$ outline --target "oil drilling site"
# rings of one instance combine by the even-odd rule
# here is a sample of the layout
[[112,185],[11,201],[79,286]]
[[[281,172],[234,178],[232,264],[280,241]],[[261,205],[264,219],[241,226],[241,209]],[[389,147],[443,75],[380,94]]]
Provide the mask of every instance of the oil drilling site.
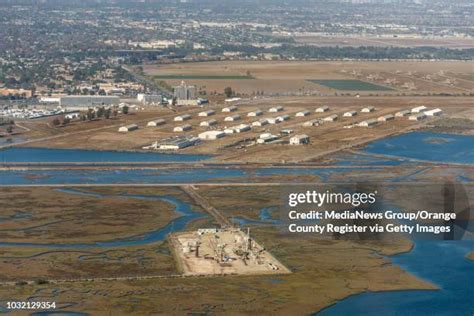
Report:
[[179,268],[184,275],[221,275],[244,274],[282,274],[291,273],[289,269],[287,268],[274,257],[263,247],[250,237],[250,230],[244,231],[238,228],[210,228],[208,229],[200,229],[196,231],[177,233],[170,236],[171,245],[172,245]]

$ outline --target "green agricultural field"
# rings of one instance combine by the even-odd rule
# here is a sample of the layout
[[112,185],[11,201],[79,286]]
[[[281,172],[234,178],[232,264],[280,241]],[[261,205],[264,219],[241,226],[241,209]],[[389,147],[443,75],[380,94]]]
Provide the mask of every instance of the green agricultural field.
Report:
[[247,75],[155,75],[154,77],[155,79],[170,80],[197,80],[199,79],[204,80],[239,80],[254,79],[254,77]]
[[313,83],[325,86],[330,88],[339,90],[366,91],[390,91],[394,90],[388,87],[387,87],[374,84],[358,80],[347,79],[349,80],[341,79],[343,80],[307,80]]

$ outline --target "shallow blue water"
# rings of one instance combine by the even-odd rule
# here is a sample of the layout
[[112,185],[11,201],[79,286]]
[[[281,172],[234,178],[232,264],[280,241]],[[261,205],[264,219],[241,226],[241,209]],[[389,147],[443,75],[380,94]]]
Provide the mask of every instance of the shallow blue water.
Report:
[[175,212],[180,216],[170,222],[165,226],[141,235],[126,237],[128,238],[92,243],[41,243],[24,243],[0,242],[0,247],[33,247],[59,249],[68,248],[78,248],[82,249],[93,248],[101,248],[135,246],[144,245],[164,240],[169,233],[182,230],[190,221],[199,218],[204,217],[204,215],[193,211],[190,205],[172,196],[158,196],[136,195],[127,194],[117,195],[103,195],[80,190],[70,189],[59,189],[56,191],[71,194],[84,195],[99,198],[104,196],[128,199],[141,199],[157,201],[165,201],[175,206]]
[[278,211],[278,207],[276,206],[271,206],[269,207],[265,207],[260,210],[259,215],[259,220],[254,220],[245,218],[240,216],[234,217],[233,216],[232,221],[239,224],[240,225],[279,225],[281,224],[281,220],[277,219],[273,219],[272,216],[273,213]]
[[[341,172],[351,173],[351,168],[309,169],[271,168],[265,168],[253,170],[244,169],[210,168],[183,168],[179,169],[165,169],[161,170],[145,169],[119,170],[32,170],[25,171],[11,170],[0,170],[0,185],[57,184],[132,184],[136,183],[141,184],[168,183],[195,183],[211,181],[228,181],[232,179],[237,179],[249,182],[255,182],[255,178],[277,175],[312,175],[319,176],[322,182],[327,181],[331,175]],[[376,172],[377,169],[366,167],[372,172]]]
[[351,296],[318,313],[317,316],[350,315],[358,316],[375,315],[412,315],[423,316],[442,315],[451,316],[464,315],[469,316],[474,314],[474,262],[467,259],[466,254],[474,250],[474,240],[452,241],[435,241],[419,240],[411,252],[390,257],[393,263],[399,265],[405,270],[442,288],[436,291],[423,291],[419,290],[413,291],[371,292]]
[[18,148],[14,147],[0,150],[0,162],[7,163],[21,162],[24,163],[34,162],[43,163],[72,162],[70,163],[79,162],[83,163],[86,162],[94,163],[103,162],[189,162],[205,160],[212,156],[204,155],[166,154],[160,153],[136,152],[112,151],[83,150],[73,149],[58,149],[36,148]]
[[367,145],[364,150],[369,153],[403,157],[422,160],[441,162],[461,163],[474,164],[474,136],[448,134],[428,132],[413,132],[405,134],[387,138],[373,142]]

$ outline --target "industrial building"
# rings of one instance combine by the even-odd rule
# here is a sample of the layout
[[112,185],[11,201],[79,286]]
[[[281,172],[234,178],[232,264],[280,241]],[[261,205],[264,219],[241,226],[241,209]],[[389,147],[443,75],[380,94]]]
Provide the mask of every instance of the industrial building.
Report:
[[181,114],[183,115],[176,116],[174,119],[174,121],[184,121],[189,120],[193,117],[189,114]]
[[233,112],[237,111],[237,107],[235,106],[231,106],[227,107],[224,107],[222,110],[222,112]]
[[370,113],[375,111],[375,107],[371,106],[366,106],[368,107],[364,107],[361,111],[363,113]]
[[380,122],[384,122],[395,119],[395,116],[392,114],[388,114],[383,116],[378,117],[377,121],[378,120]]
[[224,121],[228,122],[237,121],[241,119],[241,116],[236,114],[236,115],[229,116],[224,119]]
[[264,133],[258,136],[257,143],[260,144],[269,143],[279,139],[279,136],[271,134],[272,133]]
[[411,115],[407,118],[411,121],[420,121],[424,119],[426,119],[427,116],[423,113],[418,113],[416,114]]
[[302,134],[300,135],[296,135],[290,138],[290,142],[289,140],[290,145],[298,145],[309,144],[310,139],[308,135]]
[[266,119],[260,119],[260,120],[253,122],[252,121],[252,126],[257,126],[259,127],[264,126],[268,124],[268,120]]
[[138,125],[136,124],[130,124],[130,125],[119,127],[118,131],[121,132],[128,132],[133,131],[138,129]]
[[177,86],[173,87],[174,92],[174,96],[177,100],[179,105],[179,101],[190,100],[196,100],[197,102],[196,87],[191,85],[186,85],[184,81],[183,80],[179,86]]
[[152,94],[154,95],[144,94],[138,94],[137,97],[137,101],[145,105],[161,105],[163,100],[162,95],[158,95]]
[[270,108],[268,111],[268,112],[273,113],[280,112],[284,110],[285,109],[281,106],[277,106]]
[[318,107],[315,111],[315,112],[320,113],[326,112],[329,111],[329,107],[327,106],[320,106],[322,107]]
[[427,116],[439,116],[443,114],[443,111],[441,109],[437,108],[436,109],[428,110],[429,111],[424,111],[424,114]]
[[206,117],[210,116],[215,115],[215,111],[213,110],[208,110],[201,112],[197,115],[201,117]]
[[402,117],[407,116],[411,114],[411,111],[409,110],[402,110],[404,111],[400,111],[395,114],[395,117]]
[[335,122],[337,120],[338,116],[334,114],[335,115],[331,115],[327,117],[323,118],[323,121],[328,122]]
[[215,140],[220,138],[225,137],[226,133],[223,131],[208,131],[201,133],[198,135],[199,139],[204,140]]
[[304,111],[297,112],[295,116],[296,117],[304,117],[310,115],[310,111],[306,110],[302,110]]
[[178,126],[173,129],[174,132],[183,132],[188,131],[192,129],[191,125],[187,124],[186,125]]
[[427,110],[427,107],[425,106],[419,106],[411,109],[411,113],[420,113]]
[[259,110],[255,110],[255,111],[250,112],[246,115],[249,117],[254,117],[263,115],[263,111]]
[[363,127],[368,127],[376,125],[379,122],[375,119],[369,119],[364,121],[363,121],[358,124],[358,126]]
[[60,97],[59,101],[59,105],[64,108],[70,108],[85,109],[103,106],[118,106],[120,102],[120,98],[117,96],[80,96],[77,95],[73,96],[66,96]]
[[357,115],[357,111],[347,111],[349,112],[345,112],[343,115],[343,117],[353,117]]
[[147,126],[150,127],[155,127],[160,126],[165,124],[167,122],[163,119],[158,119],[151,121],[147,123]]
[[213,119],[209,120],[200,122],[200,126],[204,127],[208,127],[216,125],[218,122],[217,120]]
[[176,137],[171,137],[154,143],[150,146],[146,147],[144,147],[144,149],[167,150],[177,150],[196,145],[200,142],[200,139],[195,137],[179,136],[174,136]]

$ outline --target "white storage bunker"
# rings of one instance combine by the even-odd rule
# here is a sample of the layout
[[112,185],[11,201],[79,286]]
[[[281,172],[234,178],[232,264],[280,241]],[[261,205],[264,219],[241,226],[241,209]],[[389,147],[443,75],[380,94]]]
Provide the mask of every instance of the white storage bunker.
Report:
[[217,125],[218,121],[214,119],[209,120],[200,122],[200,126],[204,127],[208,127],[212,126]]
[[189,114],[185,114],[177,116],[174,119],[174,121],[184,121],[189,120],[193,117]]
[[411,110],[402,110],[404,111],[400,111],[395,114],[395,117],[403,117],[407,116],[411,114]]
[[278,115],[277,120],[281,122],[286,121],[290,119],[290,116],[286,114],[280,116],[279,117]]
[[334,114],[324,118],[323,121],[328,122],[335,122],[337,120],[338,116]]
[[394,118],[396,117],[392,114],[388,114],[383,116],[378,117],[377,121],[378,120],[380,122],[384,122],[392,120],[396,119]]
[[237,111],[237,107],[235,106],[230,106],[228,107],[224,107],[222,110],[222,112],[226,113],[233,112]]
[[411,109],[411,113],[420,113],[427,110],[427,107],[425,106],[419,106]]
[[353,117],[357,115],[357,111],[347,111],[349,112],[345,112],[343,115],[343,117]]
[[201,112],[197,115],[201,117],[206,117],[210,116],[215,115],[215,111],[213,110],[209,110]]
[[229,122],[237,121],[241,119],[241,116],[236,114],[236,115],[229,116],[224,119],[224,121]]
[[280,112],[284,110],[283,106],[277,106],[270,108],[268,111],[268,112],[273,113]]
[[227,134],[240,133],[245,132],[251,130],[251,126],[246,124],[240,124],[240,125],[228,128],[227,128],[223,131]]
[[263,115],[263,111],[258,109],[258,110],[253,111],[248,113],[247,116],[250,117],[254,117]]
[[259,127],[264,126],[270,123],[268,121],[267,119],[260,119],[260,120],[253,122],[252,121],[252,126],[256,126]]
[[120,132],[128,132],[133,131],[138,129],[138,125],[136,124],[131,124],[129,125],[120,127],[118,130]]
[[408,117],[410,118],[407,118],[411,121],[420,121],[426,119],[427,116],[423,113],[417,113],[419,114],[414,114]]
[[295,116],[296,117],[304,117],[310,115],[310,111],[306,110],[302,110],[304,111],[297,112]]
[[322,107],[318,107],[315,111],[317,113],[322,113],[326,112],[330,110],[329,106],[320,106]]
[[290,142],[289,140],[290,145],[298,145],[309,144],[310,139],[308,135],[302,134],[300,135],[296,135],[290,138]]
[[302,124],[303,127],[307,127],[318,126],[322,123],[321,120],[317,119],[315,119],[313,120],[307,121]]
[[158,119],[151,121],[147,123],[147,126],[150,127],[155,127],[160,126],[165,124],[167,122],[163,119]]
[[370,113],[375,111],[375,107],[371,106],[366,106],[368,107],[364,107],[361,111],[361,113]]
[[173,129],[174,132],[183,132],[188,131],[192,129],[191,125],[187,124],[186,125],[178,126]]
[[370,120],[366,120],[359,123],[358,126],[363,127],[369,127],[374,126],[379,122],[375,119],[368,119]]

